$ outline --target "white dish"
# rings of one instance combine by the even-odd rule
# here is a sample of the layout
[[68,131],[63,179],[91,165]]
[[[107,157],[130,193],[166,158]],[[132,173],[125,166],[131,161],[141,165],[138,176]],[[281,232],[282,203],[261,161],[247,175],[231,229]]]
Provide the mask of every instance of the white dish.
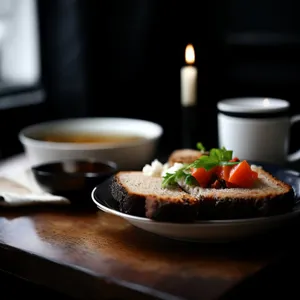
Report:
[[[110,179],[108,181],[94,188],[91,195],[93,201],[98,208],[103,211],[121,217],[136,227],[158,235],[173,239],[195,242],[228,242],[241,240],[268,233],[277,229],[281,229],[292,222],[300,213],[300,205],[296,205],[293,211],[285,214],[267,217],[244,219],[199,221],[192,223],[176,223],[158,222],[147,218],[134,216],[120,212],[117,207],[116,202],[112,197],[109,190]],[[299,199],[300,193],[300,180],[299,173],[291,170],[283,169],[271,164],[263,164],[264,168],[272,173],[280,179],[292,185],[295,191],[296,199]]]
[[[155,155],[158,143],[163,133],[163,128],[158,124],[144,120],[125,118],[80,118],[57,120],[31,125],[21,130],[19,134],[19,138],[24,147],[27,156],[29,160],[30,165],[35,165],[48,162],[69,159],[110,160],[115,162],[120,169],[135,169],[140,168],[150,161]],[[142,139],[121,143],[92,143],[52,142],[40,139],[41,136],[50,135],[57,132],[65,134],[79,133],[90,134],[123,135],[138,136]]]

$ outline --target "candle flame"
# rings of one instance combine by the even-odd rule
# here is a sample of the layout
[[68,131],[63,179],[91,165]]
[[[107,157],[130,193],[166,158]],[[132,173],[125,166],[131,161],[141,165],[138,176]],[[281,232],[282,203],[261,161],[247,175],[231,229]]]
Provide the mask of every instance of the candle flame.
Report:
[[195,55],[194,48],[192,44],[188,44],[186,47],[185,52],[185,59],[186,63],[191,64],[193,64],[195,61]]
[[267,98],[266,97],[263,101],[263,106],[265,106],[265,107],[269,105],[270,103],[269,99]]

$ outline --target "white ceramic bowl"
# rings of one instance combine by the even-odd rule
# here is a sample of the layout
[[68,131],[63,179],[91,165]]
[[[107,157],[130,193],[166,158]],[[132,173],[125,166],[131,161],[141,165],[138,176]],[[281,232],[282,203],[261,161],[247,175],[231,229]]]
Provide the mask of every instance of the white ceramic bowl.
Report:
[[[52,161],[58,161],[66,159],[110,160],[118,164],[119,169],[141,169],[145,164],[150,162],[156,154],[158,143],[163,133],[163,128],[158,124],[144,120],[124,118],[103,118],[81,118],[57,120],[31,125],[21,130],[19,134],[19,139],[23,146],[31,166]],[[71,135],[73,134],[102,135],[135,136],[141,137],[139,139],[125,142],[115,142],[105,143],[97,142],[89,143],[87,142],[83,143],[48,141],[42,139],[47,135],[55,134],[55,133]]]

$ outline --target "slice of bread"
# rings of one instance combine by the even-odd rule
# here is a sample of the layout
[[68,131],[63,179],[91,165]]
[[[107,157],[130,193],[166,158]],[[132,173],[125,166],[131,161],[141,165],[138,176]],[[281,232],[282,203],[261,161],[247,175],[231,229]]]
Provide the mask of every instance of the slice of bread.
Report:
[[294,192],[291,186],[275,178],[269,173],[258,167],[252,167],[259,173],[257,185],[250,189],[237,188],[223,189],[202,188],[198,186],[190,186],[183,182],[179,182],[180,187],[162,188],[162,178],[146,176],[140,171],[121,171],[114,176],[111,186],[111,190],[112,196],[118,201],[120,211],[129,214],[148,218],[160,221],[183,222],[189,222],[197,220],[220,219],[231,219],[267,216],[288,212],[294,207]]
[[191,149],[176,149],[178,150],[174,150],[170,155],[168,159],[168,163],[170,166],[174,165],[175,162],[180,163],[191,163],[197,159],[201,156],[205,154],[209,154],[206,152],[202,152],[197,150]]
[[112,196],[119,202],[119,211],[129,214],[162,221],[183,222],[194,221],[197,217],[199,201],[194,197],[183,191],[180,187],[162,188],[162,181],[161,177],[153,177],[144,175],[141,171],[121,171],[112,178],[111,189]]

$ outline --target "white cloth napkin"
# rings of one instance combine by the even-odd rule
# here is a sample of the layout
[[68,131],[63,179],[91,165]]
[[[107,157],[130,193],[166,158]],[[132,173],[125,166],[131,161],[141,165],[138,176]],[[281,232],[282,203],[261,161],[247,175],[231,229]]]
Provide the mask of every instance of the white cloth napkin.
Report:
[[52,195],[52,194],[44,192],[37,184],[30,169],[26,168],[25,170],[23,169],[19,170],[15,169],[9,172],[0,173],[0,206],[24,206],[46,204],[59,204],[61,205],[70,204],[69,200],[61,196]]

